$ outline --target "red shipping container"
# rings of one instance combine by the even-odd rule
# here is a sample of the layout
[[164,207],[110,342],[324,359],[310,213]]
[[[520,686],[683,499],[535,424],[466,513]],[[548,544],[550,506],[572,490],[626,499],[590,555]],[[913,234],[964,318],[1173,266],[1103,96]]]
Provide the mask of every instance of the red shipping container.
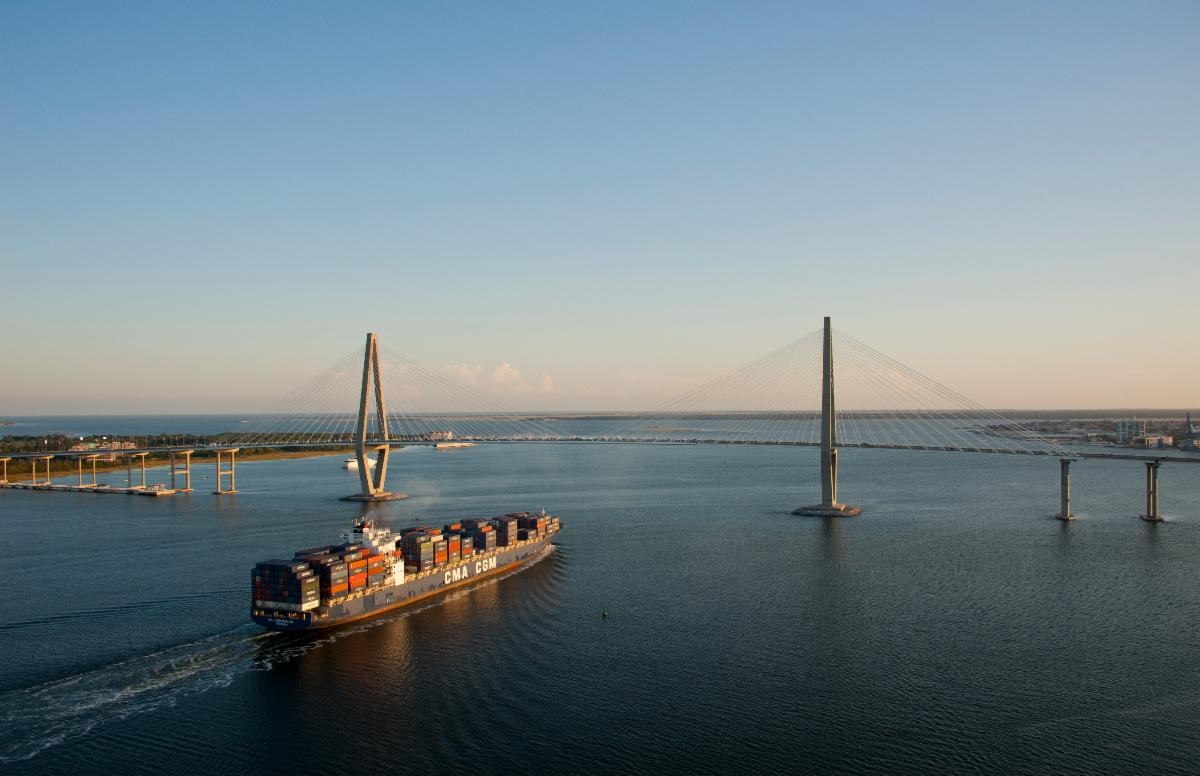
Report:
[[364,587],[368,576],[365,574],[357,574],[349,577],[349,586],[352,588]]
[[440,551],[435,553],[434,559],[436,564],[446,563],[448,559],[448,551]]

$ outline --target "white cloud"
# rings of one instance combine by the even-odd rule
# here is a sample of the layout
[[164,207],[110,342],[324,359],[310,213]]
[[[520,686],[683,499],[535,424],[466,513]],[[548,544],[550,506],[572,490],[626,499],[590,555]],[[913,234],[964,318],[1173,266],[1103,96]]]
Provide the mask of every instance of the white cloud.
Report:
[[557,394],[561,392],[555,385],[551,376],[547,374],[543,373],[540,378],[535,391],[542,393],[552,393]]
[[497,385],[513,388],[518,388],[524,386],[525,382],[519,371],[507,362],[502,362],[491,373],[491,382]]

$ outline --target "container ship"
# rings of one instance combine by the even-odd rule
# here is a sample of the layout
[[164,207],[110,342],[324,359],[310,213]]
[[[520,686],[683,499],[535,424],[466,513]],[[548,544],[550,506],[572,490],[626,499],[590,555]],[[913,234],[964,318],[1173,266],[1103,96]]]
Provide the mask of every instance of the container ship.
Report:
[[542,513],[517,512],[491,519],[466,519],[438,528],[414,527],[395,533],[364,518],[342,534],[341,543],[296,551],[292,560],[271,560],[259,562],[252,571],[251,618],[258,624],[273,630],[295,631],[327,628],[366,618],[528,563],[548,551],[553,537],[561,528],[560,518]]

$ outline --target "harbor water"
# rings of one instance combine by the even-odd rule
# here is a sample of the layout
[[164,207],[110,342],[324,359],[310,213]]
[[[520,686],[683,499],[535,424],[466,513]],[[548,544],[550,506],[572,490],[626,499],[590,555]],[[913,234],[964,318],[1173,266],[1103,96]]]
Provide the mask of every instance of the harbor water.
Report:
[[[157,498],[0,490],[0,554],[6,591],[0,600],[0,773],[717,773],[770,772],[1196,773],[1200,763],[1200,465],[1164,464],[1160,474],[1165,524],[1142,523],[1144,467],[1133,461],[1085,461],[1074,466],[1074,524],[1055,520],[1058,467],[1052,458],[847,449],[840,459],[841,497],[865,510],[849,519],[800,518],[788,511],[818,500],[817,453],[812,448],[544,443],[483,445],[455,450],[406,448],[391,456],[389,484],[412,498],[371,507],[336,500],[358,488],[339,456],[238,463],[238,495],[216,497],[211,463],[194,467],[194,494]],[[332,541],[365,510],[393,528],[542,507],[564,519],[557,550],[531,567],[380,618],[313,635],[264,632],[249,622],[249,571],[256,561]]]

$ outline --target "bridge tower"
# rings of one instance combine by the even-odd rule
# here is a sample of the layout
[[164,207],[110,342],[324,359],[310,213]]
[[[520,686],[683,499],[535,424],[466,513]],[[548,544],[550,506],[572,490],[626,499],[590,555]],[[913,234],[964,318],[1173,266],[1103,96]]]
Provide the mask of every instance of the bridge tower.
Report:
[[1146,471],[1146,512],[1139,517],[1144,520],[1151,522],[1163,522],[1164,520],[1159,512],[1159,501],[1158,470],[1161,464],[1161,460],[1145,461]]
[[[390,451],[388,424],[380,369],[377,336],[368,332],[365,346],[359,410],[355,431],[358,472],[362,489],[360,493],[342,497],[346,501],[363,501],[370,502],[406,499],[408,494],[387,492],[384,488]],[[374,403],[378,438],[372,442],[368,441],[368,415],[372,376],[374,384]],[[368,464],[368,450],[376,453],[374,472]]]
[[796,515],[834,517],[847,517],[861,514],[861,508],[837,502],[837,453],[836,413],[834,389],[833,347],[831,320],[827,315],[824,319],[823,346],[822,411],[821,422],[820,457],[822,499],[820,504],[801,507],[792,512]]
[[1070,465],[1073,459],[1065,458],[1060,458],[1060,508],[1056,517],[1061,520],[1068,521],[1076,520],[1076,515],[1071,511],[1070,500]]

